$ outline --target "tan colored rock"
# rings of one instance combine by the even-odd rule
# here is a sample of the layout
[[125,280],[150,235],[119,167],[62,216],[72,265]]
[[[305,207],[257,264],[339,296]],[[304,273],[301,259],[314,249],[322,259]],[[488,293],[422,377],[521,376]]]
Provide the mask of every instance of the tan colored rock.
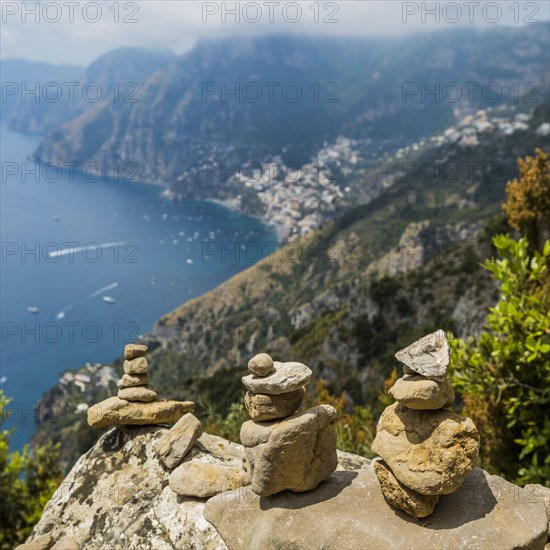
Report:
[[131,360],[143,356],[147,353],[148,349],[147,345],[137,344],[129,344],[125,346],[124,353],[124,358],[127,360]]
[[374,460],[372,463],[383,494],[387,501],[393,506],[418,519],[426,517],[432,514],[439,499],[439,495],[423,495],[410,489],[399,482],[385,463],[380,460]]
[[209,454],[216,458],[226,461],[235,461],[241,464],[246,460],[244,450],[242,446],[227,440],[221,437],[213,435],[203,432],[196,443],[197,448],[201,451]]
[[455,396],[453,389],[450,383],[446,378],[441,382],[429,379],[421,375],[406,375],[396,381],[393,387],[389,390],[389,394],[399,403],[409,408],[418,410],[437,409],[449,407],[453,404]]
[[177,423],[155,443],[155,449],[161,461],[169,468],[175,468],[185,457],[189,451],[203,432],[202,424],[193,414],[187,413],[179,419]]
[[231,550],[255,549],[302,550],[351,550],[382,549],[433,550],[450,549],[489,550],[520,549],[543,550],[546,537],[546,514],[541,501],[518,498],[518,487],[497,476],[493,476],[477,468],[467,476],[465,483],[456,493],[441,497],[432,515],[426,520],[417,520],[388,506],[380,489],[380,485],[372,466],[368,465],[354,472],[335,472],[315,490],[299,494],[288,491],[267,497],[259,497],[246,487],[218,495],[207,501],[204,511],[205,518],[214,526]]
[[148,360],[144,357],[138,357],[131,360],[125,360],[123,364],[124,374],[137,375],[147,374],[149,369]]
[[243,377],[242,381],[247,390],[253,393],[259,393],[272,395],[276,395],[291,392],[309,383],[313,372],[304,364],[296,362],[274,362],[273,367],[273,372],[267,376],[259,377],[251,374]]
[[285,418],[295,413],[302,403],[305,393],[305,388],[301,387],[295,391],[278,395],[256,394],[248,391],[245,395],[245,406],[252,420],[258,422],[267,421]]
[[274,363],[272,358],[266,353],[260,353],[253,357],[248,363],[248,369],[250,373],[256,376],[262,377],[267,375],[273,372],[273,367]]
[[471,419],[463,417],[445,409],[420,411],[411,409],[396,403],[384,409],[377,426],[377,434],[371,449],[384,460],[401,483],[419,493],[429,495],[449,494],[457,490],[462,484],[467,474],[473,470],[478,459],[479,441],[479,434]]
[[335,420],[337,411],[329,405],[319,405],[280,421],[260,423],[248,421],[242,425],[240,436],[252,473],[251,487],[254,492],[262,496],[268,496],[287,489],[298,492],[312,490],[334,471],[337,465]]
[[423,375],[431,379],[442,380],[446,377],[448,367],[450,363],[450,349],[445,332],[442,329],[427,335],[405,348],[396,353],[395,357],[416,373]]
[[55,543],[51,548],[51,550],[80,550],[80,547],[77,541],[73,538],[68,536],[64,536]]
[[117,383],[118,387],[121,389],[133,387],[138,386],[145,386],[149,384],[149,379],[148,374],[134,375],[124,374],[121,379]]
[[170,476],[169,481],[169,485],[172,490],[178,494],[184,496],[192,496],[202,498],[208,498],[224,491],[233,490],[248,484],[248,474],[242,467],[230,463],[226,465],[205,463],[195,460],[191,460],[185,462],[177,467]]
[[145,386],[137,386],[121,389],[118,392],[118,397],[123,400],[135,402],[151,402],[157,397],[157,393],[149,387]]
[[145,403],[132,403],[114,396],[87,409],[87,417],[88,423],[91,427],[98,428],[109,426],[138,425],[174,424],[185,414],[194,411],[194,403],[162,400]]
[[13,550],[49,550],[52,546],[54,542],[51,533],[46,533],[35,538],[31,541],[18,546]]

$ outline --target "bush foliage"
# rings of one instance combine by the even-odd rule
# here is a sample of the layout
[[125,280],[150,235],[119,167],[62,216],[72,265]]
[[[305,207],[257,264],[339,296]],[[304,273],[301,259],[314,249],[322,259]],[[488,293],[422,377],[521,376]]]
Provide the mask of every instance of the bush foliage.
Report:
[[[60,481],[60,474],[58,464],[58,446],[50,444],[35,447],[31,453],[27,446],[20,452],[9,452],[10,431],[3,429],[0,433],[0,486],[1,490],[0,507],[0,549],[10,550],[24,541],[40,518],[44,507],[55,491]],[[9,415],[9,405],[11,401],[0,391],[0,429]]]

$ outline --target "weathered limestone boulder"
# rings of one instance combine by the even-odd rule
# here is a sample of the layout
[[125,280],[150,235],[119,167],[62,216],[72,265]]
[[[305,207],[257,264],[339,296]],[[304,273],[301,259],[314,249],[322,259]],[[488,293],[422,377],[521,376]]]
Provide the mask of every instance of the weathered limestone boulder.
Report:
[[[64,536],[74,537],[83,550],[172,550],[176,549],[223,550],[227,548],[221,537],[203,515],[205,499],[177,495],[168,485],[170,474],[160,461],[154,449],[156,442],[168,432],[168,428],[157,426],[114,428],[102,436],[92,449],[79,459],[46,507],[42,516],[29,538],[33,543],[45,535],[50,545]],[[247,466],[243,446],[204,432],[184,460],[219,466]],[[368,459],[339,451],[339,468],[356,469],[369,463]],[[246,521],[242,528],[248,529]]]
[[131,360],[143,356],[147,353],[148,349],[147,345],[139,344],[129,344],[125,346],[124,353],[124,358],[127,360]]
[[254,492],[262,496],[268,496],[287,489],[298,492],[312,490],[337,467],[335,418],[337,413],[334,408],[328,405],[319,405],[280,421],[257,423],[249,420],[242,425],[240,436],[252,473],[251,487]]
[[454,391],[450,383],[446,377],[443,381],[432,380],[420,375],[404,375],[402,378],[398,379],[388,393],[399,403],[409,408],[420,410],[447,408],[453,404],[455,397]]
[[30,540],[45,533],[51,533],[54,541],[64,536],[73,537],[84,550],[140,550],[153,548],[157,550],[172,550],[176,548],[195,548],[203,550],[224,550],[226,546],[216,531],[203,517],[204,500],[193,498],[181,498],[168,487],[169,472],[163,467],[154,450],[155,441],[167,432],[167,428],[156,426],[115,428],[103,435],[90,451],[80,458],[47,505],[41,518],[31,534]]
[[175,468],[184,458],[200,436],[202,435],[203,431],[201,422],[191,413],[187,413],[180,418],[173,427],[161,437],[155,444],[155,449],[161,461],[169,468]]
[[275,361],[273,365],[273,372],[267,376],[261,377],[250,374],[243,377],[242,381],[247,390],[253,393],[276,395],[295,391],[309,383],[313,372],[305,365],[295,362],[287,362],[283,363]]
[[211,498],[206,504],[204,513],[206,518],[218,531],[230,550],[255,549],[330,550],[401,549],[420,550],[461,549],[505,550],[520,549],[543,550],[546,538],[547,520],[543,502],[529,499],[525,491],[497,476],[492,476],[480,469],[475,469],[467,475],[465,482],[457,492],[441,497],[432,515],[426,520],[418,520],[388,505],[383,495],[372,465],[350,472],[335,472],[314,491],[299,494],[288,491],[267,497],[260,497],[246,487]]
[[392,472],[382,460],[373,460],[372,464],[376,475],[380,483],[381,489],[387,501],[398,509],[404,511],[417,519],[426,517],[432,514],[435,507],[439,499],[439,495],[423,495],[412,490],[400,483],[395,477]]
[[119,389],[118,394],[118,398],[129,401],[147,402],[151,402],[157,397],[157,393],[149,387],[145,386],[134,386],[136,387],[131,387]]
[[249,476],[242,463],[213,464],[194,459],[185,462],[175,469],[170,476],[169,481],[169,485],[172,490],[179,495],[206,498],[213,496],[224,491],[233,490],[248,484]]
[[94,405],[87,410],[87,417],[88,423],[91,427],[98,428],[110,426],[135,425],[175,424],[184,414],[194,411],[194,402],[162,401],[155,401],[148,403],[132,403],[115,396]]
[[448,367],[450,363],[450,349],[444,330],[439,330],[431,334],[427,335],[405,348],[396,353],[395,357],[407,367],[411,370],[428,378],[436,380],[443,380],[446,376]]
[[146,357],[138,357],[131,360],[125,360],[123,364],[124,373],[131,375],[140,375],[147,374],[149,370],[148,362]]
[[256,394],[248,391],[245,395],[245,402],[246,408],[252,420],[258,422],[267,421],[285,418],[292,415],[299,408],[303,401],[305,394],[305,388],[301,387],[294,391],[278,395]]
[[120,389],[133,387],[138,386],[145,386],[149,384],[149,379],[148,374],[134,375],[124,374],[121,379],[117,383],[117,385]]
[[261,377],[269,375],[274,369],[273,368],[274,363],[272,358],[266,353],[260,353],[253,357],[248,363],[248,369],[252,375]]
[[377,426],[377,434],[371,449],[384,460],[399,481],[414,491],[427,495],[439,495],[451,493],[459,488],[466,476],[475,466],[478,459],[479,439],[478,431],[471,420],[444,409],[419,411],[412,410],[397,403],[384,409]]

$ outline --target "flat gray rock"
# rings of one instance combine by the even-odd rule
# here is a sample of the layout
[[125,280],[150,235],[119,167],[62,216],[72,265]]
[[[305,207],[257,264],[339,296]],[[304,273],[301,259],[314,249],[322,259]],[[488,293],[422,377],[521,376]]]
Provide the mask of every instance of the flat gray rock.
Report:
[[288,491],[268,497],[257,497],[248,486],[218,495],[207,502],[204,512],[206,518],[218,531],[230,550],[290,549],[295,550],[321,549],[325,550],[406,549],[414,550],[445,549],[449,550],[466,549],[500,550],[526,548],[535,550],[544,548],[547,535],[547,516],[542,499],[531,498],[530,493],[498,477],[477,468],[467,476],[466,483],[455,493],[441,497],[432,515],[422,520],[417,520],[392,507],[384,498],[372,466],[368,465],[361,470],[349,472],[335,472],[315,490],[298,494]]
[[270,375],[262,377],[258,377],[251,374],[243,377],[242,381],[247,390],[253,393],[260,394],[278,395],[284,393],[292,392],[305,385],[310,381],[313,372],[304,364],[296,362],[274,362],[273,366],[274,370]]
[[178,420],[176,424],[155,443],[155,449],[161,461],[169,468],[174,468],[182,461],[193,446],[198,438],[202,435],[203,431],[201,422],[191,413],[187,413]]
[[[411,370],[428,378],[436,380],[441,380],[445,378],[447,374],[447,370],[450,363],[450,349],[445,332],[443,330],[439,330],[427,335],[405,348],[396,353],[395,357],[407,367]],[[411,372],[407,370],[406,374]]]

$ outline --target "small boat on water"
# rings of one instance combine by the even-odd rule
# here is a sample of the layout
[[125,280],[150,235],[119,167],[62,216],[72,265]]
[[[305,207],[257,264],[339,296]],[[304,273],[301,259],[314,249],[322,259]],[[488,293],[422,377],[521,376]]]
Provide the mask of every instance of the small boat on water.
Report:
[[39,308],[35,306],[28,306],[27,309],[28,312],[32,314],[38,314],[39,312]]
[[113,297],[109,296],[103,296],[102,298],[104,302],[112,305],[116,303],[116,301]]
[[57,221],[55,222],[61,221],[61,218],[58,216],[52,216],[52,221]]

